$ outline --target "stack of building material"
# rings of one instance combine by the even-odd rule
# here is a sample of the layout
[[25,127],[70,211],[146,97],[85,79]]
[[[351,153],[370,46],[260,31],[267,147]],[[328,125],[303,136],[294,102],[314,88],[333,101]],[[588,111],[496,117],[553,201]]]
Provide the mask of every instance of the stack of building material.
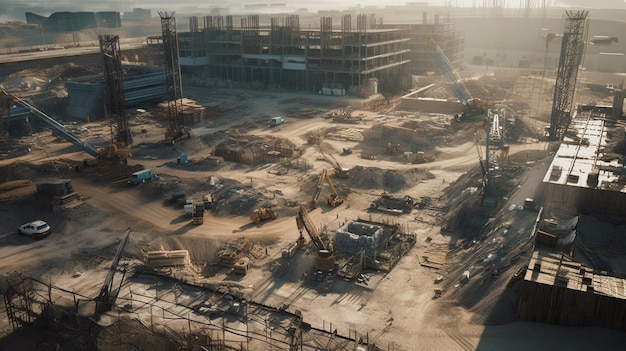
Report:
[[185,266],[190,264],[189,254],[187,250],[160,250],[156,251],[149,251],[145,253],[144,261],[147,266],[152,267],[162,267],[181,266]]
[[[187,98],[181,99],[182,107],[182,121],[183,125],[193,125],[204,121],[206,113],[206,108],[195,101]],[[167,101],[159,103],[153,110],[152,113],[157,118],[166,120],[169,119],[168,110],[168,102]]]

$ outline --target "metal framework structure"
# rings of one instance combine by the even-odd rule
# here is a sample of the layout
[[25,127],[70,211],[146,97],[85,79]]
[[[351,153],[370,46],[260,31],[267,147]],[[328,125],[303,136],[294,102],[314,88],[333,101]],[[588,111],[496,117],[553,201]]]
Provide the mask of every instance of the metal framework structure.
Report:
[[118,35],[99,35],[100,50],[103,58],[104,75],[105,85],[105,113],[111,122],[111,128],[112,142],[124,143],[128,145],[132,144],[132,136],[128,124],[128,120],[125,114],[125,105],[123,85],[123,70],[121,64],[120,44]]
[[562,37],[562,43],[552,106],[549,131],[549,136],[550,140],[562,140],[571,121],[572,108],[578,71],[584,55],[584,46],[586,38],[586,22],[588,11],[566,11],[566,18],[564,30]]
[[166,85],[168,97],[168,116],[170,123],[170,129],[174,134],[173,139],[178,139],[182,134],[183,124],[182,117],[183,113],[182,92],[182,85],[179,58],[178,36],[176,30],[176,21],[174,16],[175,12],[158,12],[161,19],[163,51],[166,74]]

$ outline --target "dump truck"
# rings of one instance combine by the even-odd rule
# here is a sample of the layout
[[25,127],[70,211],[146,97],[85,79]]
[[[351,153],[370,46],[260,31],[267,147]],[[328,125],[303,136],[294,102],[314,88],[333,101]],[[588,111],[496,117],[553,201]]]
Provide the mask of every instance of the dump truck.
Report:
[[395,210],[399,210],[405,213],[410,213],[417,204],[415,200],[411,197],[407,195],[403,197],[394,197],[390,195],[383,193],[379,198],[373,201],[370,205],[370,209]]
[[192,216],[192,223],[198,225],[203,224],[203,220],[205,212],[205,207],[203,203],[195,203],[194,205],[193,203]]
[[263,207],[254,210],[250,218],[255,224],[259,224],[262,221],[269,220],[273,220],[277,218],[278,214],[273,210],[269,208]]

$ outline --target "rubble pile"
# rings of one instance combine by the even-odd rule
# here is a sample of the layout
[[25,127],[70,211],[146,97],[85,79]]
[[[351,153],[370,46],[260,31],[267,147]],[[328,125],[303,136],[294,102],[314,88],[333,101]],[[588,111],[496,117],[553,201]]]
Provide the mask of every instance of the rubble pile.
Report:
[[253,185],[236,184],[231,187],[224,187],[220,192],[216,194],[216,200],[213,211],[217,214],[240,215],[248,215],[257,207],[276,207],[277,205],[275,192],[273,193],[271,198],[266,197],[263,190],[255,188]]

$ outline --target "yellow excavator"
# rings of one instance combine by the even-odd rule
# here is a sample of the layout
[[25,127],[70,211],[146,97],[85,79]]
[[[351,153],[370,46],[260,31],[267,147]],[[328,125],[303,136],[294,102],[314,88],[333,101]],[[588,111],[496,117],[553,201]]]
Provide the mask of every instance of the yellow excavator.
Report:
[[318,251],[314,264],[316,271],[331,272],[335,269],[336,261],[332,242],[325,243],[320,237],[317,228],[316,228],[308,215],[307,209],[302,205],[300,205],[296,220],[297,227],[300,234],[299,238],[296,242],[299,246],[306,242],[302,234],[305,229]]
[[327,199],[327,204],[334,208],[335,208],[342,204],[345,201],[338,194],[329,176],[328,177],[328,172],[324,169],[318,181],[314,192],[312,197],[311,204],[313,208],[317,208],[317,202],[323,186],[324,182],[328,184],[330,188],[332,193]]

